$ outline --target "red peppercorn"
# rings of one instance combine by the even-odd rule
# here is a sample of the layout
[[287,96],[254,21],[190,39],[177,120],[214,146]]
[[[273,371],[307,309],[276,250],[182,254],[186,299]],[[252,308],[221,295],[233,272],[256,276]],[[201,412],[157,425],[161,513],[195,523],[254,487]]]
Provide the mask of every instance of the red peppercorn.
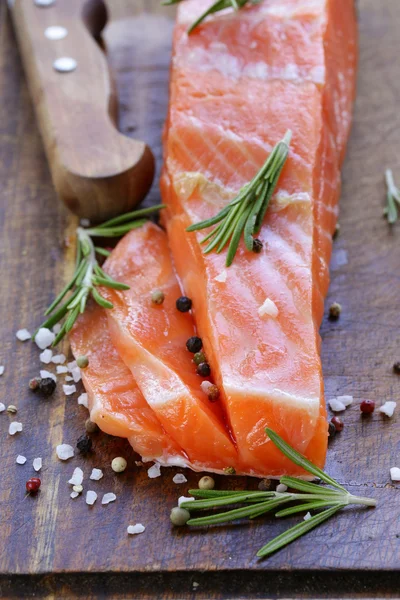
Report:
[[36,493],[39,489],[41,485],[41,481],[39,478],[33,477],[26,482],[26,489],[28,493]]
[[343,422],[340,418],[335,416],[331,419],[331,423],[335,426],[336,432],[340,432],[342,431],[344,427],[344,423]]
[[360,405],[360,409],[363,414],[369,414],[373,412],[374,412],[375,406],[375,402],[371,400],[364,400]]

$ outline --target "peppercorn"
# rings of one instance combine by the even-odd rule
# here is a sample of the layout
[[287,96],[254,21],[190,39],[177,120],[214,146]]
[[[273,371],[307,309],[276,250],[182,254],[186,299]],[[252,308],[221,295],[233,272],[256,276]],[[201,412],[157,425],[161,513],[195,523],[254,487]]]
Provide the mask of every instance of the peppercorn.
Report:
[[186,345],[188,351],[194,354],[198,353],[202,348],[202,339],[196,336],[192,336],[194,337],[191,337],[187,340]]
[[363,400],[360,405],[360,409],[363,414],[371,414],[375,409],[375,402],[371,400]]
[[339,303],[335,302],[330,306],[329,311],[329,319],[335,321],[339,319],[342,309],[341,305]]
[[170,515],[170,519],[173,525],[177,526],[181,526],[185,525],[190,518],[190,514],[188,510],[178,507],[174,507],[171,511]]
[[331,422],[329,422],[328,432],[329,436],[329,439],[331,439],[335,436],[336,432],[336,428],[334,424]]
[[197,366],[201,364],[202,363],[206,363],[207,361],[206,357],[204,353],[205,352],[198,352],[194,355],[193,360],[193,361]]
[[39,391],[42,395],[47,397],[53,394],[56,388],[56,382],[53,378],[49,377],[41,379],[40,378],[38,386],[35,390]]
[[203,377],[209,377],[211,373],[210,365],[208,363],[204,362],[199,364],[196,371],[197,371],[197,374]]
[[76,445],[80,453],[84,455],[90,452],[92,448],[92,441],[87,435],[83,434],[83,435],[79,437]]
[[33,391],[35,391],[39,389],[41,378],[37,377],[33,378],[29,381],[29,388]]
[[394,362],[393,369],[394,373],[399,374],[400,374],[400,362],[396,362],[395,364]]
[[260,481],[258,485],[258,489],[261,491],[269,491],[271,488],[271,480],[267,479],[264,479]]
[[220,393],[219,388],[215,385],[211,385],[207,390],[207,395],[210,402],[215,402],[219,399]]
[[28,493],[32,493],[33,494],[37,493],[41,485],[41,481],[39,478],[33,477],[26,482],[26,489]]
[[331,419],[331,423],[335,426],[336,432],[340,432],[343,430],[344,426],[343,421],[338,417],[336,416]]
[[199,480],[198,484],[198,488],[202,490],[210,490],[214,489],[215,483],[214,479],[212,477],[208,476],[204,476]]
[[87,356],[85,355],[81,355],[83,356],[79,356],[76,361],[78,367],[82,369],[83,369],[87,368],[89,364],[89,360]]
[[230,467],[226,467],[222,470],[228,475],[235,475],[236,473],[236,471],[233,467],[229,466]]
[[261,252],[263,248],[263,243],[257,238],[256,237],[253,241],[253,244],[252,251],[257,254],[261,253]]
[[153,304],[159,305],[163,304],[165,297],[164,293],[160,290],[158,289],[153,291],[151,296],[151,300]]
[[176,307],[179,311],[184,313],[190,311],[192,307],[192,300],[186,296],[182,296],[176,300]]
[[11,414],[16,414],[17,412],[17,408],[13,405],[9,405],[7,408],[7,412]]
[[113,471],[117,473],[122,473],[120,472],[126,471],[125,470],[127,466],[127,460],[122,457],[117,457],[112,460],[111,466]]
[[89,433],[96,433],[99,429],[98,425],[90,420],[90,418],[88,418],[85,422],[85,428],[88,434]]

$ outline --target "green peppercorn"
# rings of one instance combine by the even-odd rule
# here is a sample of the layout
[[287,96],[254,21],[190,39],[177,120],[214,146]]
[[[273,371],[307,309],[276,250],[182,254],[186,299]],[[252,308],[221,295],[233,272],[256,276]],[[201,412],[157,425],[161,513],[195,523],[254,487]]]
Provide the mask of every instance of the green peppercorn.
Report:
[[202,363],[206,363],[207,361],[206,357],[204,353],[205,352],[198,352],[194,355],[193,360],[193,361],[197,366],[201,364]]
[[85,428],[88,434],[89,433],[95,433],[100,430],[99,429],[98,425],[90,420],[90,418],[88,418],[85,422]]
[[210,490],[214,489],[215,486],[215,482],[213,478],[209,476],[204,476],[199,480],[198,484],[198,488],[202,490]]
[[83,369],[87,368],[89,364],[89,360],[87,356],[85,355],[81,355],[83,356],[79,356],[76,361],[78,367],[82,369]]
[[196,336],[193,336],[187,340],[186,345],[188,351],[194,354],[199,352],[202,348],[202,339]]
[[233,467],[229,466],[230,467],[225,467],[223,470],[225,474],[230,475],[234,475],[236,474],[236,470]]
[[184,313],[190,311],[192,307],[192,300],[186,296],[182,296],[176,300],[176,307],[179,311]]
[[209,364],[205,362],[204,363],[200,363],[197,368],[197,374],[203,377],[209,377],[211,373],[211,369]]
[[164,293],[160,290],[158,289],[153,291],[151,296],[151,300],[153,304],[159,305],[163,304],[165,297]]
[[339,303],[335,302],[330,306],[329,311],[329,319],[334,321],[338,320],[342,311],[342,307]]
[[174,507],[171,511],[170,515],[170,519],[173,525],[178,526],[184,526],[190,518],[190,514],[188,510],[178,507]]
[[253,244],[252,251],[257,254],[261,253],[261,252],[263,248],[263,243],[257,238],[256,237],[253,241]]

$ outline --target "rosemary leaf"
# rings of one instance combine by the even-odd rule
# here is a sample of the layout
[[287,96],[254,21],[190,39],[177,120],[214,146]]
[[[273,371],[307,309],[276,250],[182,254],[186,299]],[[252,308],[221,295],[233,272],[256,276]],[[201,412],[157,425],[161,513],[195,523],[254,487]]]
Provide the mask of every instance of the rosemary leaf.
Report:
[[190,511],[205,510],[203,509],[218,508],[230,504],[241,503],[249,499],[253,500],[257,498],[265,498],[265,492],[258,492],[258,494],[249,494],[246,492],[240,494],[227,495],[222,497],[216,498],[184,502],[181,503],[181,507],[189,510]]
[[103,308],[110,309],[114,308],[113,304],[104,298],[96,289],[97,288],[92,288],[91,293],[93,297],[94,300]]
[[281,483],[293,489],[311,493],[328,495],[331,496],[337,496],[342,494],[342,492],[338,490],[334,490],[330,488],[320,486],[320,485],[293,477],[283,476],[280,480]]
[[95,251],[96,253],[106,257],[109,257],[111,253],[111,252],[103,248],[95,246]]
[[108,278],[103,278],[98,276],[94,276],[92,279],[93,284],[97,286],[102,286],[118,290],[129,290],[130,288],[128,285],[120,282],[113,281]]
[[[254,5],[259,4],[261,0],[217,0],[205,11],[198,17],[188,30],[188,34],[191,34],[206,18],[208,16],[217,12],[230,8],[232,8],[236,11],[238,11],[249,3]],[[177,4],[183,0],[164,0],[160,3],[165,6],[169,6]]]
[[400,203],[400,192],[394,183],[393,174],[391,169],[387,169],[385,174],[387,190],[387,205],[385,211],[386,218],[389,224],[394,224],[398,220],[398,216]]
[[[196,498],[216,498],[228,496],[241,495],[245,494],[251,497],[255,495],[258,496],[260,492],[258,491],[248,491],[244,490],[240,491],[222,490],[224,491],[213,490],[189,489],[189,493]],[[262,492],[266,497],[270,497],[275,496],[275,492]]]
[[277,518],[284,517],[301,512],[310,511],[308,510],[323,508],[334,505],[343,505],[343,503],[339,500],[334,500],[332,498],[324,500],[317,500],[294,506],[278,511],[275,515]]
[[[274,509],[282,503],[289,500],[285,498],[276,499],[268,500],[264,503],[247,506],[235,509],[230,511],[199,518],[190,519],[187,523],[188,525],[201,526],[224,523],[247,517],[258,516]],[[181,507],[191,511],[191,507],[183,505],[195,504],[192,502],[182,503]]]

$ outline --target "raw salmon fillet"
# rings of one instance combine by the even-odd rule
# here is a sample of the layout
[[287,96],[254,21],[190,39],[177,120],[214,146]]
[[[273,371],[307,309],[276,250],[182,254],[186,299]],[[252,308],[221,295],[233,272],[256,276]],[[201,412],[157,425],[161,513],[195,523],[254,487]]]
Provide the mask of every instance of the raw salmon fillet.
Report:
[[[229,10],[213,15],[188,37],[186,28],[211,4],[211,0],[188,0],[179,5],[171,72],[170,105],[164,138],[165,158],[162,186],[163,199],[169,209],[162,211],[176,268],[186,294],[192,298],[196,323],[217,383],[243,471],[257,475],[275,476],[298,473],[298,469],[284,458],[264,434],[267,425],[320,466],[324,464],[327,445],[327,427],[320,356],[319,328],[323,314],[323,304],[329,283],[328,267],[337,217],[341,167],[350,127],[356,68],[356,20],[353,0],[267,0],[236,12]],[[188,233],[186,227],[216,214],[255,175],[274,146],[289,128],[293,133],[291,151],[259,236],[264,246],[261,254],[248,253],[242,241],[232,266],[225,268],[226,252],[203,255],[200,241],[206,232]]]

